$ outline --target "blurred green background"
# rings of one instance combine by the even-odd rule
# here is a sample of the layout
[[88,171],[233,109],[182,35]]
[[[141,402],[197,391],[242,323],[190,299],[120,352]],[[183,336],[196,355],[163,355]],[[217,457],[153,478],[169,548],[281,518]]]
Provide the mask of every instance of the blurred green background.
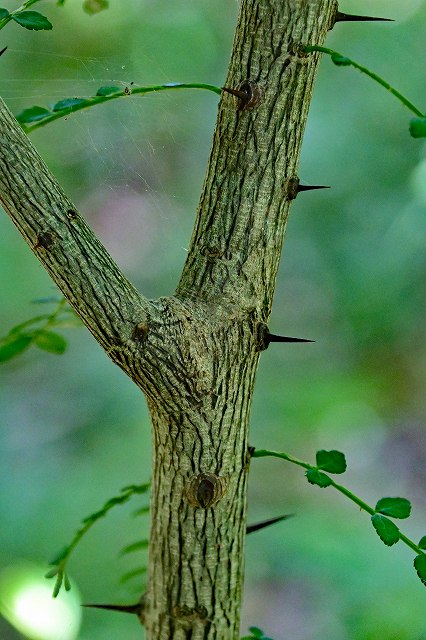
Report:
[[[317,448],[344,450],[350,467],[342,482],[373,504],[382,495],[410,497],[414,512],[402,529],[416,540],[426,533],[425,338],[425,236],[426,168],[425,143],[408,136],[409,111],[373,82],[352,69],[335,67],[324,55],[312,104],[299,173],[304,183],[333,185],[331,190],[301,194],[292,206],[270,326],[272,332],[314,338],[315,345],[275,345],[262,355],[252,413],[251,445],[286,451],[312,462]],[[126,484],[146,481],[150,475],[150,427],[145,401],[136,387],[110,362],[84,328],[66,331],[70,349],[60,357],[32,349],[0,369],[0,569],[26,559],[43,566],[72,536],[81,519],[98,508]],[[249,512],[251,522],[289,512],[298,516],[248,538],[243,630],[255,623],[277,640],[426,640],[426,592],[412,568],[413,554],[401,545],[386,549],[370,526],[367,516],[338,494],[307,485],[300,470],[282,461],[261,459],[252,463]],[[207,92],[185,91],[123,99],[69,116],[31,134],[34,144],[131,281],[149,297],[172,294],[184,260],[208,156],[218,97]],[[53,21],[54,31],[34,33],[9,23],[0,35],[7,52],[1,59],[0,93],[14,113],[34,104],[45,106],[63,98],[93,96],[99,86],[199,81],[222,85],[226,74],[238,6],[236,0],[174,0],[110,0],[110,9],[91,17],[82,11],[81,0],[68,0],[62,10],[46,0],[35,7]],[[396,23],[339,24],[330,34],[326,44],[378,72],[421,108],[424,103],[424,32],[426,5],[422,0],[346,0],[341,11],[395,17]],[[131,518],[131,512],[145,501],[117,509],[90,532],[72,557],[69,569],[84,602],[134,602],[143,590],[139,579],[120,585],[120,577],[146,556],[119,557],[120,548],[147,534],[147,517]],[[31,300],[56,293],[48,277],[6,216],[0,215],[0,334],[41,311]],[[85,610],[79,640],[137,640],[143,633],[134,617]],[[0,638],[12,640],[23,637],[0,617]],[[17,3],[4,0],[3,5],[12,10]]]

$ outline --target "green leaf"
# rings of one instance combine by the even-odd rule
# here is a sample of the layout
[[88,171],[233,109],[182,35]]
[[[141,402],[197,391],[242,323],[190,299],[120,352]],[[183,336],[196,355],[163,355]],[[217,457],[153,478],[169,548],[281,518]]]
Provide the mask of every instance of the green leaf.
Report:
[[316,459],[317,467],[326,471],[337,474],[343,473],[346,469],[347,465],[346,464],[345,455],[341,452],[334,450],[329,451],[321,450],[316,452]]
[[331,55],[331,59],[334,64],[338,66],[350,66],[352,61],[348,58],[337,53],[334,53]]
[[131,514],[136,517],[137,516],[143,515],[150,512],[150,506],[148,505],[143,507],[142,507],[139,509],[136,510]]
[[71,584],[69,579],[67,575],[68,574],[64,574],[64,586],[66,591],[70,591],[71,589]]
[[142,575],[146,573],[147,569],[146,567],[140,567],[140,568],[130,571],[123,575],[120,580],[120,583],[124,583],[130,580],[135,577]]
[[58,574],[59,570],[59,567],[56,566],[47,572],[44,576],[46,579],[50,579],[54,577]]
[[55,354],[62,354],[66,351],[67,344],[66,340],[61,336],[54,332],[42,330],[42,331],[36,333],[34,341],[37,346],[41,349]]
[[108,0],[84,0],[83,7],[84,11],[90,15],[93,15],[102,11],[108,8],[109,4]]
[[37,106],[33,106],[33,107],[26,109],[19,113],[16,117],[19,123],[26,123],[38,121],[43,119],[52,114],[49,110],[45,108]]
[[419,540],[418,547],[422,549],[426,549],[426,535]]
[[61,572],[59,572],[57,577],[53,591],[53,598],[56,598],[60,591],[62,585],[63,577],[63,573]]
[[414,566],[420,579],[422,583],[426,585],[426,554],[421,553],[414,560]]
[[82,104],[88,102],[88,100],[81,98],[70,98],[59,101],[54,105],[52,110],[55,112],[61,111],[67,109],[72,109],[77,106]]
[[9,11],[8,10],[4,8],[0,8],[0,20],[8,16],[9,15]]
[[122,92],[122,88],[114,86],[102,86],[97,90],[96,95],[97,96],[106,96],[111,95],[118,92]]
[[373,525],[377,533],[380,538],[387,546],[391,546],[396,543],[397,543],[400,538],[400,533],[398,527],[390,520],[386,517],[379,514],[374,514],[371,519]]
[[422,138],[426,137],[426,117],[422,117],[420,118],[415,118],[411,119],[409,126],[410,135],[415,138]]
[[6,343],[0,346],[0,362],[4,362],[9,360],[17,356],[27,349],[33,340],[32,336],[20,334],[13,334],[8,337]]
[[13,20],[25,28],[31,30],[52,30],[52,25],[48,19],[44,16],[38,12],[32,11],[22,11],[12,15]]
[[122,549],[121,553],[122,555],[134,552],[143,549],[147,548],[149,546],[149,542],[146,538],[142,540],[138,541],[127,546]]
[[256,638],[263,638],[264,635],[262,630],[260,628],[253,626],[248,628],[250,629],[249,630],[252,635]]
[[315,469],[309,469],[306,473],[306,477],[309,483],[317,485],[322,488],[328,487],[332,484],[332,480],[325,474]]
[[390,498],[386,497],[381,499],[376,503],[375,511],[380,512],[380,513],[391,517],[403,519],[409,517],[411,510],[411,504],[408,499],[402,498]]

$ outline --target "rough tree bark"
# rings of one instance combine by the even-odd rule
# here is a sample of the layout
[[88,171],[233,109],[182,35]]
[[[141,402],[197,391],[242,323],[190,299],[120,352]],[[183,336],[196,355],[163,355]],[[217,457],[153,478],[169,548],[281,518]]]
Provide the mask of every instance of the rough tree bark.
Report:
[[242,590],[247,480],[250,457],[248,442],[249,414],[259,353],[267,346],[267,329],[289,206],[297,191],[297,171],[300,149],[319,56],[302,54],[300,44],[321,44],[334,23],[337,7],[335,0],[243,0],[225,87],[242,90],[242,97],[222,96],[210,159],[187,260],[175,296],[150,301],[134,290],[60,187],[2,102],[0,106],[0,199],[3,206],[48,272],[110,358],[121,367],[145,393],[152,418],[153,431],[152,517],[148,588],[139,613],[149,640],[231,640],[239,637],[239,618]]

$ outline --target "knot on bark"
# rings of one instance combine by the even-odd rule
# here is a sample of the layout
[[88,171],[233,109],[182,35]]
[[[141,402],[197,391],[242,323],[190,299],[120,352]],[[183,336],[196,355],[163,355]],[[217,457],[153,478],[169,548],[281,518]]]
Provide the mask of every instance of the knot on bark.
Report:
[[219,501],[224,495],[226,488],[226,484],[225,479],[218,476],[212,473],[204,472],[192,477],[187,487],[186,496],[190,505],[197,508],[207,509],[211,507]]

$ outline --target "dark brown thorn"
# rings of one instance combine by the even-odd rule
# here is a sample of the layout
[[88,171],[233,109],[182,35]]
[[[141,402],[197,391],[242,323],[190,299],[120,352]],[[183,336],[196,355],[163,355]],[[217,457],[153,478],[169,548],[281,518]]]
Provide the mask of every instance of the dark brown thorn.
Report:
[[7,46],[5,46],[0,52],[0,56],[7,50]]
[[281,516],[277,517],[256,523],[252,525],[248,525],[246,528],[246,535],[251,533],[262,529],[266,527],[294,516],[294,514],[288,514]]
[[137,603],[132,605],[123,605],[101,604],[82,604],[81,606],[88,608],[95,608],[115,611],[133,614],[140,616],[142,609],[141,601]]
[[226,92],[239,98],[243,100],[247,100],[247,93],[243,91],[238,90],[225,87],[221,87],[222,91]]
[[297,188],[298,193],[299,192],[313,190],[322,189],[331,188],[330,186],[316,185],[303,185],[299,184]]
[[266,336],[266,341],[268,345],[272,342],[303,342],[310,343],[315,342],[315,341],[307,339],[298,338],[285,336],[281,336],[269,333],[267,333]]
[[395,21],[392,19],[376,17],[366,16],[353,15],[344,13],[337,11],[335,19],[335,23],[339,22],[348,21]]

